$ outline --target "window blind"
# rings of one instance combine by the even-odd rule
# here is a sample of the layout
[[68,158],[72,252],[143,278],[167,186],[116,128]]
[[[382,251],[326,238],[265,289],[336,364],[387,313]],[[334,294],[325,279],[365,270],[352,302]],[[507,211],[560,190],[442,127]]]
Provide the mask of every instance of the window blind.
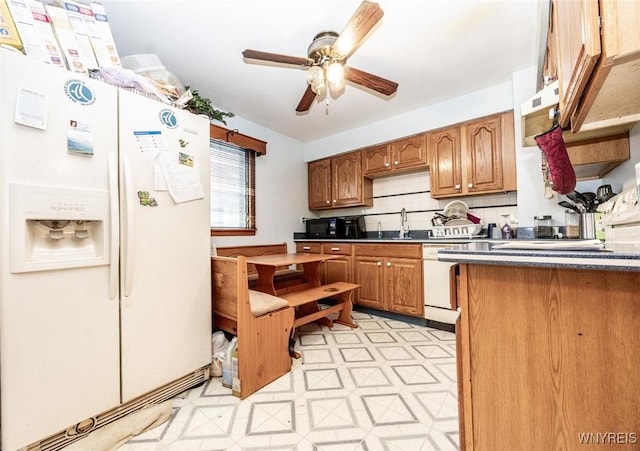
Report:
[[210,140],[210,184],[211,196],[210,223],[212,229],[255,229],[255,152],[218,140]]

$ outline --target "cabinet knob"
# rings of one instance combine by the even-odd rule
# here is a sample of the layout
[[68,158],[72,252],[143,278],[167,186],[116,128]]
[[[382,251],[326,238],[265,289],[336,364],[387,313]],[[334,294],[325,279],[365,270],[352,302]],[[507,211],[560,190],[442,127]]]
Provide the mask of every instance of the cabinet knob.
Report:
[[385,167],[389,167],[391,165],[389,163],[385,161],[384,165]]
[[473,183],[468,183],[468,188],[472,188],[473,187]]
[[398,161],[396,161],[398,160],[394,161],[394,165],[398,165]]
[[303,246],[303,250],[310,250],[311,249],[310,246]]
[[380,262],[377,262],[377,266],[382,266],[382,262],[378,261]]
[[334,199],[333,201],[334,205],[336,203],[336,199]]
[[387,262],[386,266],[389,267],[391,267],[391,262]]
[[330,204],[330,200],[327,200],[326,203],[329,204]]
[[456,184],[455,187],[456,189],[460,189],[461,187],[461,185],[460,184]]
[[341,249],[338,247],[333,247],[332,246],[331,251],[338,251]]

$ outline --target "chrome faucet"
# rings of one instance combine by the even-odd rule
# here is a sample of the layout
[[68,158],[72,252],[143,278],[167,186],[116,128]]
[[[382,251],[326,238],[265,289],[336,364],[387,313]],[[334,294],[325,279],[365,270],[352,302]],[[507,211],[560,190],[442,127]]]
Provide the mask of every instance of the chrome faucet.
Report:
[[399,238],[402,239],[405,237],[405,234],[407,230],[406,224],[407,220],[407,213],[405,208],[403,207],[400,213],[401,217],[401,225],[399,233]]

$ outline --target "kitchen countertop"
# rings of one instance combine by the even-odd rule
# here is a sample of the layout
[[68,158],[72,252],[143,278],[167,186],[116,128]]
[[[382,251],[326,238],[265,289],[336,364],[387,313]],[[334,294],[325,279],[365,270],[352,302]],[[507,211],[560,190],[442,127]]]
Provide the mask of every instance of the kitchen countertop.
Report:
[[[574,250],[552,249],[493,249],[498,244],[506,242],[506,240],[500,242],[478,241],[462,244],[453,248],[438,250],[438,257],[440,261],[479,264],[540,267],[566,268],[620,271],[640,271],[640,253],[621,253],[604,250]],[[562,243],[567,240],[558,240]],[[581,240],[576,240],[577,244]]]
[[485,237],[483,238],[471,238],[467,237],[455,238],[407,238],[403,239],[389,238],[366,238],[352,239],[330,238],[326,239],[312,238],[294,238],[294,242],[303,242],[348,243],[371,243],[416,244],[428,243],[433,244],[441,243],[446,244],[460,244],[472,242],[501,242],[504,240],[492,240]]

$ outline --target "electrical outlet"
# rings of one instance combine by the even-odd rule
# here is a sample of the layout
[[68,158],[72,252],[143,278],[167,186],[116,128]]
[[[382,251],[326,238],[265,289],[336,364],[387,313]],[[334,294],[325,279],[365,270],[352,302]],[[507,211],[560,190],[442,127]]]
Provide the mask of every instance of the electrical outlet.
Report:
[[303,224],[305,223],[305,219],[304,217],[300,217],[300,223]]

